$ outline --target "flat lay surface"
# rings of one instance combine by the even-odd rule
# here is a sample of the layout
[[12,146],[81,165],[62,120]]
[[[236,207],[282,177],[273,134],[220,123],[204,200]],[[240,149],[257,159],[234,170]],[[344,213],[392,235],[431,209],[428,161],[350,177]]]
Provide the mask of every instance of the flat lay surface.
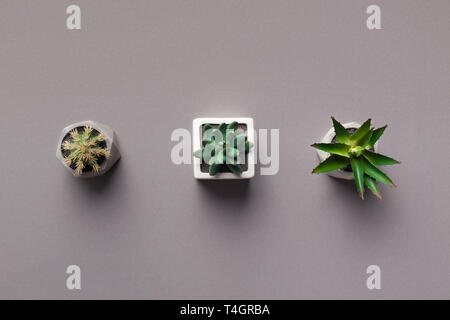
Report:
[[[382,31],[366,29],[366,7],[375,1],[206,0],[186,1],[75,1],[82,11],[82,30],[66,30],[66,9],[73,1],[22,1],[4,0],[0,2],[0,247],[0,298],[42,298],[81,299],[102,298],[177,299],[434,298],[450,298],[450,237],[448,143],[450,116],[450,74],[450,1],[376,1],[382,11]],[[256,129],[279,129],[279,173],[263,176],[257,164],[254,178],[248,181],[195,181],[191,164],[176,165],[171,162],[172,132],[179,127],[192,131],[192,119],[200,117],[253,117]],[[331,115],[343,123],[372,119],[374,127],[389,125],[379,143],[379,151],[403,162],[385,169],[398,188],[381,187],[382,202],[369,193],[363,202],[357,195],[354,183],[310,173],[319,161],[311,144],[319,141],[331,127]],[[115,129],[122,158],[107,175],[94,179],[75,179],[54,156],[61,128],[82,120],[96,120]],[[66,267],[75,264],[81,267],[81,290],[66,290]],[[381,290],[366,289],[366,267],[377,264],[381,269]]]

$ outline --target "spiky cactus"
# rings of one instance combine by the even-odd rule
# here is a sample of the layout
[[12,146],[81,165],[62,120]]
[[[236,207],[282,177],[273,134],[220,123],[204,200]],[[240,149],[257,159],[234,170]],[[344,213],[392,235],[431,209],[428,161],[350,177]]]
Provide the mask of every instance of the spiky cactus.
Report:
[[213,176],[227,168],[234,174],[239,175],[243,172],[242,164],[245,164],[245,154],[248,153],[252,146],[251,142],[248,141],[245,133],[238,133],[238,123],[235,121],[229,124],[223,123],[219,125],[215,130],[211,124],[204,125],[203,130],[202,148],[194,152],[194,156],[201,159],[205,163],[209,165],[209,174]]
[[371,129],[370,126],[371,119],[369,119],[356,130],[352,135],[333,117],[332,117],[337,143],[314,143],[312,147],[329,153],[332,155],[319,164],[313,171],[313,173],[323,173],[341,169],[350,165],[353,172],[358,193],[363,200],[364,198],[365,184],[371,192],[381,200],[378,182],[394,187],[396,186],[389,177],[376,166],[399,164],[400,162],[394,159],[372,151],[375,144],[384,132],[387,126],[376,129]]
[[73,169],[75,175],[81,175],[83,172],[92,170],[95,175],[99,173],[101,163],[111,155],[106,146],[105,136],[90,126],[85,126],[82,132],[78,132],[78,127],[72,130],[62,144],[62,149],[64,156],[64,164]]

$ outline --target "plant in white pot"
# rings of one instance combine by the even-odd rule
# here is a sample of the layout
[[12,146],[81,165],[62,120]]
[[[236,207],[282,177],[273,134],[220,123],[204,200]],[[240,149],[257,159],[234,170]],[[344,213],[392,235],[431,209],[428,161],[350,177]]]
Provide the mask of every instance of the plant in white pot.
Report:
[[254,144],[254,130],[252,118],[198,118],[193,120],[193,137],[194,159],[193,163],[194,167],[194,177],[198,179],[212,179],[216,180],[225,179],[248,179],[254,176],[255,157],[253,148]]
[[71,125],[63,129],[59,138],[57,147],[56,156],[63,164],[74,176],[82,178],[88,178],[102,175],[108,171],[121,158],[114,131],[109,127],[95,121],[83,121]]
[[354,123],[348,123],[343,125],[332,116],[333,127],[325,136],[320,143],[316,143],[311,146],[318,150],[318,155],[321,162],[313,171],[313,173],[326,173],[336,178],[349,179],[354,179],[360,197],[364,199],[365,184],[374,195],[381,199],[378,182],[394,187],[396,186],[389,177],[377,167],[380,166],[397,164],[401,162],[394,159],[378,153],[378,141],[384,132],[387,126],[376,129],[370,128],[371,119],[369,119],[361,125]]

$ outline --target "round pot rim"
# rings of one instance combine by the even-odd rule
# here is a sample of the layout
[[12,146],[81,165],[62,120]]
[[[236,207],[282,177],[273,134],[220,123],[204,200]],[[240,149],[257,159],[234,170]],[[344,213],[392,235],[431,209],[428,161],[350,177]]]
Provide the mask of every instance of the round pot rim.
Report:
[[[96,121],[91,120],[87,120],[74,123],[62,129],[58,142],[56,153],[56,157],[63,163],[64,167],[74,174],[74,170],[68,166],[64,162],[64,155],[62,154],[61,147],[63,141],[69,132],[78,127],[83,127],[89,125],[94,129],[101,133],[105,136],[106,147],[109,152],[112,152],[112,148],[113,138],[114,133],[111,128],[103,124]],[[96,174],[92,171],[85,172],[77,176],[81,178],[87,178],[99,176],[103,174],[110,165],[110,162],[113,155],[109,159],[105,159],[100,166],[99,174]]]

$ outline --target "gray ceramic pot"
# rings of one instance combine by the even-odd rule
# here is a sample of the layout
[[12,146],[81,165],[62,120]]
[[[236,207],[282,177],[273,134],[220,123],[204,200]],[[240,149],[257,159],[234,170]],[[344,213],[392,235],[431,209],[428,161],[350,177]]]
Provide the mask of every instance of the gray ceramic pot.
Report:
[[[89,178],[103,175],[104,174],[113,167],[114,164],[119,160],[121,156],[117,142],[117,139],[114,131],[108,126],[95,121],[88,120],[72,124],[62,129],[57,145],[56,156],[67,169],[75,176],[81,178]],[[76,128],[87,126],[91,126],[92,128],[105,136],[106,149],[110,152],[110,156],[103,161],[100,166],[98,173],[95,173],[91,170],[83,173],[79,175],[75,175],[74,169],[68,166],[64,162],[64,157],[61,146],[65,138],[69,132]]]

